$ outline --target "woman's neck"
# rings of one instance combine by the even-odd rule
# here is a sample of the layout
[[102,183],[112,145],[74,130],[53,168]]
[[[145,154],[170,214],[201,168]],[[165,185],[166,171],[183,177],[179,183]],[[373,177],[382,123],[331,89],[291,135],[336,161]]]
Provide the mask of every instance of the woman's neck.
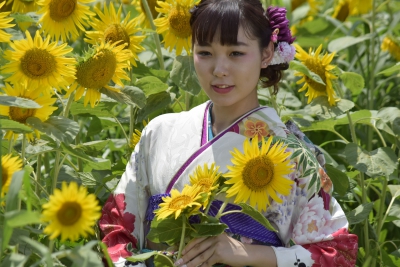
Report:
[[243,115],[252,110],[260,106],[258,101],[249,106],[250,105],[242,106],[227,106],[229,107],[223,106],[217,106],[213,104],[211,113],[212,119],[212,131],[214,136],[218,134],[227,128],[239,118]]

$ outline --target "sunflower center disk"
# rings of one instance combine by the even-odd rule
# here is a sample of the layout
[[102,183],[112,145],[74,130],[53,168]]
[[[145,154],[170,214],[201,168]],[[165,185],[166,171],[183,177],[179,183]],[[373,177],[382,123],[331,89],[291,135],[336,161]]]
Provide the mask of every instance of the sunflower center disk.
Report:
[[170,205],[169,203],[169,208],[175,210],[175,209],[179,209],[186,206],[190,203],[191,203],[192,199],[190,196],[181,195],[183,196],[179,196],[171,200]]
[[35,109],[30,109],[15,107],[10,107],[9,111],[9,115],[12,120],[22,123],[26,124],[26,119],[35,115]]
[[107,49],[102,49],[96,54],[88,60],[80,64],[77,68],[77,74],[76,72],[77,81],[79,84],[87,88],[96,89],[100,89],[109,83],[115,72],[117,64],[116,58],[113,52]]
[[[157,0],[149,0],[147,1],[149,6],[149,7],[152,14],[153,19],[157,18],[158,14],[158,13],[155,9]],[[144,9],[143,3],[144,2],[140,1],[141,8],[144,13],[145,11],[145,7]]]
[[7,169],[2,166],[1,165],[2,171],[2,186],[4,187],[5,184],[8,179],[8,177],[7,173],[8,173]]
[[21,68],[23,73],[30,78],[35,79],[40,79],[48,76],[55,71],[56,67],[56,61],[53,55],[52,55],[47,51],[42,49],[35,48],[28,50],[25,54],[21,59]]
[[212,185],[212,180],[210,179],[206,179],[205,178],[201,179],[198,183],[199,186],[201,186],[201,191],[204,192],[208,192]]
[[[319,75],[324,82],[326,84],[325,67],[321,64],[320,59],[313,58],[310,58],[305,61],[305,65],[312,71]],[[326,92],[326,85],[325,85],[318,83],[306,76],[305,75],[305,79],[308,84],[315,90],[316,90],[320,92]]]
[[55,21],[61,21],[68,17],[73,13],[75,9],[77,4],[77,0],[53,0],[50,2],[49,13],[51,18]]
[[75,224],[81,217],[82,213],[82,206],[75,202],[65,202],[62,206],[57,213],[57,217],[61,224],[68,226]]
[[247,163],[243,170],[242,174],[243,178],[243,182],[250,190],[258,192],[263,191],[267,188],[268,184],[273,180],[274,174],[274,163],[267,155],[263,155],[252,159]]
[[104,37],[106,42],[109,42],[114,43],[118,41],[123,41],[118,44],[126,44],[128,45],[124,48],[128,48],[130,45],[130,41],[129,36],[122,26],[119,24],[113,24],[106,28],[106,29],[104,32]]
[[190,23],[190,15],[189,11],[188,11],[183,8],[179,6],[177,6],[177,8],[171,11],[170,15],[169,16],[169,21],[170,27],[175,36],[179,37],[180,38],[186,38],[190,36],[192,32],[191,30]]
[[341,21],[345,21],[347,17],[348,17],[350,12],[349,8],[349,4],[347,2],[343,4],[340,8],[336,18]]

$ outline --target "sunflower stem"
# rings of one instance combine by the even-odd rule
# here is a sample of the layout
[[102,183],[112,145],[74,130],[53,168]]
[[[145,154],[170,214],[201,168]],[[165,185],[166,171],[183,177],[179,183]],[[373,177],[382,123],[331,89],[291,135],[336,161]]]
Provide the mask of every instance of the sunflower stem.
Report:
[[39,153],[37,157],[36,176],[36,180],[35,178],[36,183],[35,188],[35,192],[39,197],[39,188],[38,184],[40,184],[41,176],[41,172],[42,158],[42,154]]
[[130,106],[130,124],[129,133],[129,137],[133,137],[132,136],[134,132],[134,129],[136,117],[138,112],[138,107],[136,106]]
[[186,216],[184,215],[180,216],[182,217],[182,230],[180,242],[178,254],[178,259],[182,258],[181,257],[184,244],[185,235],[186,227]]
[[223,214],[223,212],[227,205],[229,200],[230,199],[226,198],[225,199],[218,212],[216,216],[214,217],[219,220]]
[[125,131],[122,125],[118,119],[114,116],[113,117],[114,119],[120,127],[121,130],[127,141],[127,144],[129,144],[130,140]]
[[276,99],[273,93],[273,89],[272,87],[268,87],[268,88],[270,95],[270,100],[273,107],[276,111],[278,114],[279,117],[280,115],[280,111],[278,105],[276,101]]
[[145,10],[146,16],[150,24],[152,29],[154,32],[152,33],[156,46],[157,52],[156,54],[160,65],[160,69],[164,70],[165,69],[163,57],[161,49],[161,44],[159,36],[156,31],[156,27],[154,23],[154,19],[152,15],[151,11],[148,4],[147,0],[141,0],[143,6]]
[[75,91],[73,91],[70,95],[67,102],[66,106],[64,108],[63,116],[66,118],[68,118],[69,110],[72,103],[75,95]]
[[188,92],[186,90],[185,92],[185,104],[186,110],[187,112],[190,108],[190,96]]
[[26,162],[25,160],[25,156],[26,140],[26,134],[23,134],[22,141],[21,155],[23,163],[24,166]]
[[51,193],[55,193],[54,192],[56,188],[58,178],[59,166],[60,156],[61,152],[57,151],[56,154],[53,172],[52,187]]

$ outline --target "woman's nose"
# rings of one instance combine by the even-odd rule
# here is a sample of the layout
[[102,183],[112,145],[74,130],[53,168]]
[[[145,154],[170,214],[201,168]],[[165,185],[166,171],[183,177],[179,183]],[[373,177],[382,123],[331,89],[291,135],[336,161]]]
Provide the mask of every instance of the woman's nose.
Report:
[[223,60],[216,60],[213,70],[213,75],[216,77],[223,77],[228,76],[229,73],[228,72],[227,63]]

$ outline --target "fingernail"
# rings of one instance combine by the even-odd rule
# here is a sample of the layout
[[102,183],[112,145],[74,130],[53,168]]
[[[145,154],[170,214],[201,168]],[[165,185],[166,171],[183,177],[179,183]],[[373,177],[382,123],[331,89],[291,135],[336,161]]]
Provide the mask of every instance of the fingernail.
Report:
[[[175,266],[179,266],[183,263],[183,259],[182,258],[178,260],[174,263]],[[185,265],[183,266],[181,267],[188,267]]]

